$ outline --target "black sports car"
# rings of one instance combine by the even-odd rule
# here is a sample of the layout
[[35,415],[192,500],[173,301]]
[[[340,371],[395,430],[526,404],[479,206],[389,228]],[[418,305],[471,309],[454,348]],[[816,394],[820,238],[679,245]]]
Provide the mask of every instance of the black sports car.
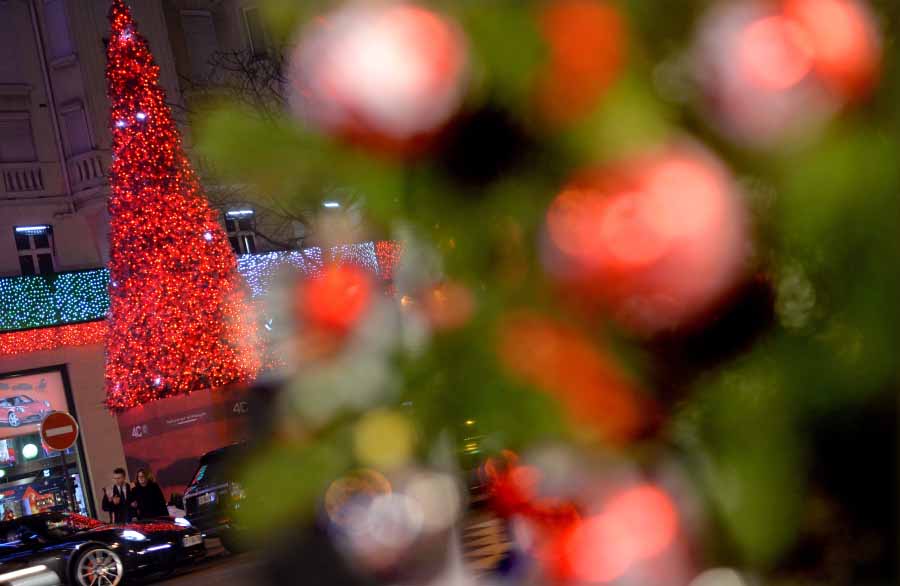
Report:
[[109,525],[84,516],[66,513],[43,513],[0,523],[0,574],[43,565],[57,574],[62,582],[71,586],[118,586],[123,579],[171,572],[182,564],[204,557],[206,552],[202,536],[198,530],[168,521],[137,522],[124,525]]

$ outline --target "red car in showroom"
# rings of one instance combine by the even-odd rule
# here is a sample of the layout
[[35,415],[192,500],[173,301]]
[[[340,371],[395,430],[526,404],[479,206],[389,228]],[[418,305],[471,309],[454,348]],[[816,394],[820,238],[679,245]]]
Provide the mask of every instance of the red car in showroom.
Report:
[[4,423],[11,427],[18,427],[24,424],[33,423],[39,423],[43,420],[44,416],[52,410],[49,402],[35,400],[27,395],[16,395],[0,399],[0,424]]

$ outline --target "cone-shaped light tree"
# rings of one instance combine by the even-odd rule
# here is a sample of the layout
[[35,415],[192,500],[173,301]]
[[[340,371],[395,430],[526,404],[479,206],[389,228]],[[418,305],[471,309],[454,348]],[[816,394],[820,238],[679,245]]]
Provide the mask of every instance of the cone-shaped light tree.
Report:
[[159,81],[159,71],[145,38],[140,33],[124,0],[114,0],[110,11],[111,33],[108,48],[107,77],[113,139],[113,160],[110,176],[110,308],[106,358],[107,407],[117,412],[158,399],[254,378],[258,367],[254,321],[246,301],[245,285],[236,270],[236,258],[184,152],[180,136]]

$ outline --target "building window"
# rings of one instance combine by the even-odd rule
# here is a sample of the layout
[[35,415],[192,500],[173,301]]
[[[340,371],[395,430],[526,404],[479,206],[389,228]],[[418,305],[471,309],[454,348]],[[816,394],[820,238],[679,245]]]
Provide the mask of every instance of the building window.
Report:
[[14,229],[15,240],[19,258],[21,273],[23,275],[52,274],[54,270],[52,231],[50,225],[32,225],[30,226],[19,226]]
[[243,9],[243,18],[248,39],[249,46],[254,55],[262,56],[268,52],[269,46],[268,38],[263,23],[259,8],[255,7],[248,7]]
[[91,139],[87,121],[86,114],[81,104],[74,104],[67,108],[61,110],[62,117],[66,140],[64,144],[67,156],[71,156],[81,154],[89,151],[93,149],[93,145]]
[[211,60],[218,47],[218,42],[212,14],[208,11],[198,10],[185,10],[180,13],[191,69],[191,73],[194,81],[203,82],[208,81],[212,73]]
[[69,25],[64,4],[64,0],[45,0],[44,7],[45,15],[46,37],[48,45],[50,59],[59,59],[73,54],[74,48],[69,29]]
[[30,119],[27,114],[22,115],[14,114],[7,114],[0,116],[0,162],[28,162],[37,160],[35,146]]
[[225,217],[226,231],[230,242],[233,249],[236,254],[256,253],[255,238],[255,225],[254,211],[246,209],[226,211]]

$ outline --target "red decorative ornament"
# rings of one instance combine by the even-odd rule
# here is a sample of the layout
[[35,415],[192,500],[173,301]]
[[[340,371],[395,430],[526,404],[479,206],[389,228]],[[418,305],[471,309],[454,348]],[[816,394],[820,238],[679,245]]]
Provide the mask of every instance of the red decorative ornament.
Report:
[[471,291],[463,284],[453,281],[447,281],[429,288],[423,294],[422,305],[425,315],[432,326],[438,330],[454,330],[462,327],[470,320],[475,310],[475,299]]
[[881,60],[881,50],[879,36],[873,17],[866,3],[856,0],[785,0],[783,10],[785,17],[793,21],[805,33],[817,74],[835,94],[848,101],[867,95],[877,81]]
[[540,31],[549,48],[550,60],[539,78],[537,90],[537,103],[544,118],[553,123],[571,122],[591,110],[616,78],[622,67],[627,49],[627,35],[623,17],[611,3],[595,0],[552,0],[543,7],[539,16]]
[[344,334],[356,324],[371,304],[374,288],[370,274],[363,269],[354,265],[330,266],[316,278],[309,280],[298,292],[298,312],[303,322],[321,330]]
[[776,2],[757,0],[740,0],[721,3],[713,8],[702,22],[694,52],[696,73],[705,98],[706,117],[713,119],[722,131],[736,141],[758,147],[768,147],[787,142],[802,141],[812,136],[837,112],[849,103],[867,96],[877,82],[881,65],[880,37],[868,5],[861,0],[783,0]]
[[679,526],[678,511],[670,496],[665,492],[650,483],[632,487],[610,498],[599,513],[572,524],[571,529],[564,534],[557,548],[558,554],[556,572],[563,577],[577,580],[581,583],[597,584],[611,582],[621,577],[635,565],[661,554],[671,545],[676,538]]
[[635,386],[621,370],[610,353],[601,350],[577,329],[537,314],[521,312],[509,315],[499,324],[497,353],[502,364],[511,375],[549,393],[558,400],[571,419],[594,431],[605,440],[614,443],[623,443],[635,438],[646,429],[655,407],[638,392]]
[[159,83],[159,68],[123,0],[114,0],[110,11],[111,31],[107,54],[107,76],[113,136],[113,160],[110,176],[110,302],[106,366],[107,408],[120,411],[161,398],[253,379],[259,367],[254,320],[236,266],[236,259],[182,148],[181,139]]
[[689,325],[710,309],[730,290],[741,275],[748,245],[744,215],[731,175],[712,155],[691,143],[667,147],[583,175],[570,182],[548,209],[544,262],[546,270],[569,291],[585,302],[599,304],[624,326],[641,335],[651,335]]
[[389,2],[350,5],[330,14],[315,24],[303,37],[291,59],[293,106],[300,117],[308,118],[326,132],[383,152],[407,153],[421,149],[457,110],[462,100],[466,76],[467,56],[462,34],[454,24],[436,13],[411,3]]

